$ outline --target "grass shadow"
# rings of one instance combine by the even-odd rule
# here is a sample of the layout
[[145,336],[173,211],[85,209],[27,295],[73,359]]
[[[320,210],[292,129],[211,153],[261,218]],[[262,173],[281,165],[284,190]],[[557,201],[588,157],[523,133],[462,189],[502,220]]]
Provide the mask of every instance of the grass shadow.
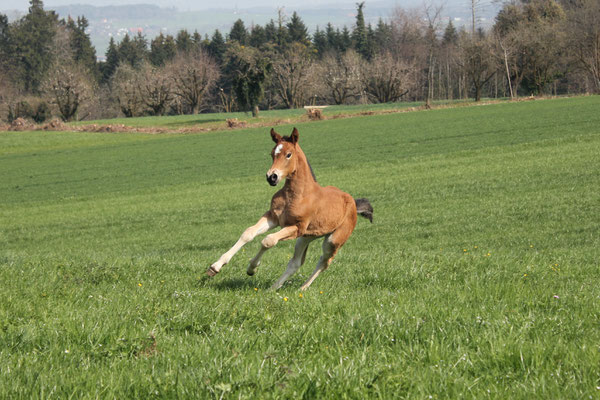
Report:
[[237,278],[221,280],[210,286],[218,290],[233,291],[241,291],[254,290],[254,288],[264,289],[268,288],[264,282],[260,283],[250,277],[239,277]]

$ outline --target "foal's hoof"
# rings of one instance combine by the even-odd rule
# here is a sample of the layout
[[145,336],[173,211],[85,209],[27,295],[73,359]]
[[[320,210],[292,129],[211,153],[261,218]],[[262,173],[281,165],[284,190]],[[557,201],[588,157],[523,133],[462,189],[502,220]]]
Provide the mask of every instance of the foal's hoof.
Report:
[[211,277],[214,276],[219,273],[218,269],[217,271],[212,265],[206,272],[207,275]]
[[255,271],[252,271],[248,270],[246,271],[248,276],[253,276],[255,273]]

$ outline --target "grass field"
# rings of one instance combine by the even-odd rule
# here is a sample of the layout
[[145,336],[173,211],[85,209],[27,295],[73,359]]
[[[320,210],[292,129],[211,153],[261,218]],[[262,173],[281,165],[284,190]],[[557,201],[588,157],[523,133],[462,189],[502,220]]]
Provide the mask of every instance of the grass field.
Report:
[[[205,113],[193,115],[159,116],[152,116],[129,118],[123,118],[89,121],[81,121],[72,123],[73,126],[77,126],[94,124],[107,125],[123,124],[127,127],[144,128],[166,128],[170,130],[183,129],[218,129],[223,130],[226,126],[226,120],[234,118],[247,123],[265,125],[299,121],[304,122],[308,121],[306,109],[294,109],[260,111],[258,118],[254,118],[250,112],[217,113]],[[393,103],[358,105],[335,105],[327,106],[323,111],[325,118],[329,118],[355,116],[361,113],[370,112],[374,113],[393,112],[398,112],[423,106],[424,102],[399,102]],[[447,104],[454,106],[468,105],[470,101],[462,100],[443,100],[431,102],[433,106],[443,106]],[[502,101],[505,99],[494,99],[494,101]]]
[[[206,279],[203,272],[267,209],[273,190],[264,179],[272,143],[266,128],[187,135],[161,135],[49,132],[0,133],[0,398],[435,398],[600,399],[600,97],[582,97],[352,118],[299,124],[300,142],[322,184],[336,185],[357,197],[368,197],[376,210],[373,225],[363,219],[331,265],[302,296],[298,290],[318,260],[321,245],[315,242],[308,251],[307,263],[278,293],[266,290],[283,271],[294,245],[285,241],[266,254],[255,277],[245,276],[247,262],[259,248],[259,239],[247,245],[215,278]],[[292,126],[281,126],[277,131],[288,134]]]

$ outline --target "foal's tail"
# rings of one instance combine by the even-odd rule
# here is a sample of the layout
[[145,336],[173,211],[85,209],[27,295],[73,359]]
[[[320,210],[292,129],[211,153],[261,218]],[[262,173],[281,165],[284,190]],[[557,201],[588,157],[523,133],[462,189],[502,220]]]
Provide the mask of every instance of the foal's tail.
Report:
[[361,199],[355,199],[356,206],[357,210],[357,214],[362,216],[363,217],[368,219],[372,224],[373,220],[373,208],[370,203],[368,199],[364,198],[359,198]]

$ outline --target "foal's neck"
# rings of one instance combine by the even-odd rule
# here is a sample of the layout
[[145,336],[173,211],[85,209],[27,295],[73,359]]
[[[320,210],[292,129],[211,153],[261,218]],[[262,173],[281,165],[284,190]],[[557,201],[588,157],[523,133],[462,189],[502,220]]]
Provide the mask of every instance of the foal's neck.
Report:
[[297,155],[297,162],[296,169],[293,174],[289,175],[286,180],[285,185],[286,190],[294,197],[301,196],[312,189],[314,189],[316,182],[314,178],[305,155],[300,146],[297,146],[296,157]]

